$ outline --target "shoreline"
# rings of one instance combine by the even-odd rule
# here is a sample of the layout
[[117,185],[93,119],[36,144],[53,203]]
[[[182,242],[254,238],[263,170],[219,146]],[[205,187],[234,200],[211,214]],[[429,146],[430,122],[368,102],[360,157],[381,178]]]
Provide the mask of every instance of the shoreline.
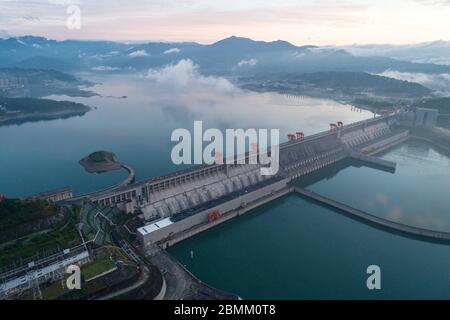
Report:
[[16,124],[19,125],[28,122],[43,121],[50,120],[65,119],[78,116],[82,116],[89,112],[90,108],[88,106],[89,110],[84,111],[65,111],[49,112],[35,113],[25,114],[21,114],[17,116],[0,116],[0,126],[5,125],[12,125]]

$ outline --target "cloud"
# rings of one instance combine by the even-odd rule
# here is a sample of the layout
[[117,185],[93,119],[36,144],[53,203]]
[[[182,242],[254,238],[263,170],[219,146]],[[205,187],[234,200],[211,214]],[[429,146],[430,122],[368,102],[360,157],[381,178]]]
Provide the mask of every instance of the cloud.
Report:
[[418,2],[424,5],[437,6],[450,6],[450,1],[448,0],[415,0]]
[[190,59],[183,59],[174,64],[168,65],[160,69],[151,69],[148,71],[147,78],[152,79],[160,85],[166,86],[170,88],[184,89],[195,89],[192,87],[198,87],[214,89],[216,91],[221,91],[221,92],[234,90],[235,88],[228,80],[218,77],[204,76],[199,73],[199,66],[194,64]]
[[165,51],[164,50],[164,54],[179,53],[181,50],[178,48],[173,48],[169,49]]
[[401,72],[393,70],[388,70],[378,75],[411,82],[415,82],[437,91],[437,93],[444,95],[450,94],[450,74],[429,74],[417,73]]
[[23,17],[23,19],[28,21],[32,21],[37,20],[35,21],[39,21],[41,20],[37,17],[35,17],[30,15],[28,16]]
[[98,67],[94,67],[90,70],[97,71],[113,71],[120,70],[120,68],[108,66],[96,66]]
[[238,67],[249,66],[251,67],[256,65],[258,61],[256,59],[250,58],[252,59],[245,60],[241,60],[237,65]]
[[300,127],[308,134],[317,132],[317,123],[329,123],[339,115],[340,119],[346,123],[354,122],[372,116],[369,112],[351,112],[351,106],[344,106],[334,101],[329,100],[315,99],[305,97],[301,101],[283,95],[272,93],[259,93],[240,89],[228,80],[222,77],[206,76],[200,73],[199,67],[190,60],[184,59],[157,69],[150,69],[142,78],[146,92],[146,97],[142,104],[152,106],[156,112],[160,112],[166,116],[168,121],[174,121],[181,126],[185,126],[187,121],[203,120],[205,125],[212,124],[217,128],[278,128],[282,130],[282,139],[285,133]]
[[144,50],[136,50],[138,51],[131,52],[129,55],[129,56],[134,58],[135,57],[142,57],[150,55]]
[[156,69],[150,69],[145,76],[146,81],[149,81],[150,90],[153,92],[154,99],[153,103],[172,119],[176,119],[182,123],[189,119],[193,120],[198,119],[208,120],[210,118],[215,119],[218,114],[224,114],[220,117],[220,121],[228,121],[224,119],[232,117],[231,109],[234,108],[234,99],[242,96],[242,90],[235,86],[225,78],[202,75],[199,71],[199,66],[195,64],[189,59],[183,59],[173,64],[167,65],[162,68]]
[[27,46],[29,45],[23,41],[19,39],[16,39],[16,42],[22,45]]
[[303,58],[303,57],[307,55],[303,52],[294,52],[293,55],[294,58],[297,59]]

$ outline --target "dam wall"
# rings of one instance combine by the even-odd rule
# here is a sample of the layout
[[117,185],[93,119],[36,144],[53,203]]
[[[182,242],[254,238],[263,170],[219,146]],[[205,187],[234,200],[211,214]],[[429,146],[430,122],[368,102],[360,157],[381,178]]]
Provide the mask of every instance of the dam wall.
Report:
[[[152,220],[171,217],[217,200],[237,192],[243,192],[271,178],[260,174],[261,166],[257,164],[215,164],[213,165],[199,165],[164,176],[150,179],[91,196],[89,200],[100,206],[114,206],[127,212],[141,211],[146,220]],[[280,145],[279,171],[277,177],[295,179],[304,175],[323,168],[347,157],[351,151],[361,152],[362,148],[378,148],[391,139],[398,141],[394,137],[397,133],[390,128],[396,123],[397,115],[391,115],[367,120],[308,136],[303,139],[285,142]]]
[[409,138],[409,130],[404,130],[398,133],[394,133],[387,137],[383,137],[374,141],[368,145],[361,148],[361,153],[368,155],[375,155],[393,147],[405,141]]
[[356,127],[352,131],[347,130],[342,133],[340,139],[345,146],[349,148],[352,148],[369,143],[380,138],[391,134],[392,132],[391,128],[388,122],[378,122],[371,125],[367,125],[367,124]]
[[386,160],[372,156],[370,156],[357,152],[351,152],[349,156],[350,158],[361,161],[365,163],[370,167],[380,168],[390,172],[395,172],[396,168],[396,163],[391,161]]
[[[138,229],[138,237],[141,243],[146,247],[161,241],[166,243],[173,244],[197,233],[212,227],[257,207],[258,206],[277,198],[289,192],[287,188],[288,179],[283,179],[250,192],[229,200],[219,205],[210,207],[195,214],[173,223],[172,223],[148,233],[149,228],[143,227]],[[221,212],[221,216],[215,220],[209,221],[208,214],[215,211]],[[181,234],[184,232],[184,236]]]
[[260,175],[260,167],[256,165],[243,166],[228,168],[227,172],[221,170],[192,181],[186,181],[185,183],[175,184],[170,188],[162,190],[150,190],[148,204],[142,208],[145,217],[148,218],[157,216],[164,217],[168,217],[186,210],[219,198],[263,181],[269,177]]
[[[215,171],[200,177],[191,183],[187,182],[158,191],[152,190],[149,195],[150,200],[142,208],[145,217],[159,217],[160,220],[138,229],[138,238],[145,247],[156,244],[171,245],[241,214],[258,206],[293,191],[289,184],[293,180],[330,165],[348,157],[356,158],[372,165],[381,167],[388,170],[395,170],[396,164],[388,161],[372,157],[364,154],[365,148],[376,151],[399,143],[408,137],[408,131],[399,132],[392,130],[391,123],[383,119],[371,119],[370,125],[364,122],[356,126],[352,126],[354,130],[343,128],[319,134],[315,138],[288,142],[280,145],[280,172],[275,176],[258,178],[259,166],[242,165],[226,168],[216,166]],[[220,212],[220,217],[211,220],[210,214],[214,212]],[[183,208],[181,202],[177,209],[175,201],[187,201]],[[240,186],[233,184],[233,179],[240,181]],[[221,191],[216,193],[208,192],[212,189],[220,190],[222,185]],[[242,177],[247,177],[246,183],[242,182]],[[254,179],[248,178],[250,174]]]

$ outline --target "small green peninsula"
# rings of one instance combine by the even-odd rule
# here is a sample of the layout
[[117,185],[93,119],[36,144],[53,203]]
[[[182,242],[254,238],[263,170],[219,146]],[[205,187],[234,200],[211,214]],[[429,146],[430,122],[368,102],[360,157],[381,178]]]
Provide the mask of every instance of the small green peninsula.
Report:
[[56,101],[47,99],[27,98],[14,98],[0,97],[0,125],[11,124],[18,124],[31,121],[46,120],[65,118],[76,116],[81,116],[88,112],[91,108],[83,104],[67,101]]
[[79,161],[80,165],[84,167],[87,172],[92,173],[100,173],[115,170],[121,169],[121,164],[118,162],[115,154],[111,152],[105,151],[96,151],[84,158]]

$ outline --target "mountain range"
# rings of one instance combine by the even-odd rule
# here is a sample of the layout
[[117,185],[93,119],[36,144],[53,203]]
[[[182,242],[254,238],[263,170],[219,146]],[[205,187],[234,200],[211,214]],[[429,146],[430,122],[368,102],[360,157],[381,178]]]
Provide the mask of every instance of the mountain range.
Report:
[[208,74],[233,76],[271,74],[326,72],[356,72],[381,73],[387,70],[394,70],[402,72],[439,73],[450,73],[450,65],[427,63],[420,63],[392,58],[385,54],[376,55],[351,53],[359,48],[343,48],[321,47],[309,45],[297,46],[282,40],[269,42],[259,41],[233,36],[208,45],[191,42],[174,43],[162,42],[128,43],[105,41],[93,41],[71,40],[59,41],[33,36],[0,39],[0,67],[10,67],[48,69],[63,71],[88,71],[121,72],[145,70],[175,63],[182,59],[189,59],[199,66],[202,73]]

